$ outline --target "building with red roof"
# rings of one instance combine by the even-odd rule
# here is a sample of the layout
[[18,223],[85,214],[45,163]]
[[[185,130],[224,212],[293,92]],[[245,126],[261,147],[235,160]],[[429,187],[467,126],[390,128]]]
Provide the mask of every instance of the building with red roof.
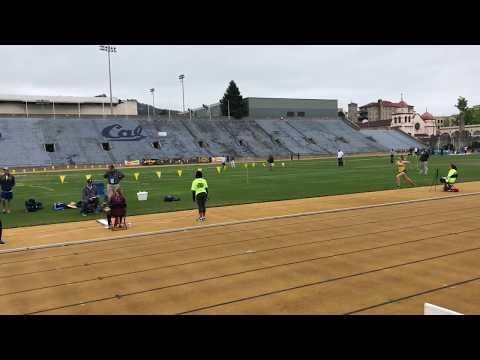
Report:
[[361,118],[362,122],[361,127],[365,127],[372,128],[372,127],[395,128],[404,132],[411,136],[422,137],[432,136],[437,134],[440,121],[437,121],[432,114],[427,111],[421,115],[415,112],[413,105],[409,105],[405,100],[404,102],[403,95],[401,99],[398,103],[380,99],[376,102],[372,102],[359,108],[359,113],[366,114],[367,119]]
[[380,99],[376,102],[372,102],[368,104],[364,105],[359,108],[360,112],[366,112],[367,114],[368,121],[388,120],[392,118],[392,116],[395,111],[402,110],[406,112],[410,112],[414,111],[414,106],[408,104],[402,99],[398,103]]

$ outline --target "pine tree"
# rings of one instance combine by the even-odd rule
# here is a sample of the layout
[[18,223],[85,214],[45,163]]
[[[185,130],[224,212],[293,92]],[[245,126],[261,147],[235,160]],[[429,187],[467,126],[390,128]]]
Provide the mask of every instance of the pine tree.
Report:
[[239,119],[243,117],[248,115],[248,110],[246,102],[243,99],[237,86],[233,80],[229,84],[229,85],[223,97],[220,101],[220,105],[223,116],[228,116],[228,107],[230,107],[230,115],[235,118]]

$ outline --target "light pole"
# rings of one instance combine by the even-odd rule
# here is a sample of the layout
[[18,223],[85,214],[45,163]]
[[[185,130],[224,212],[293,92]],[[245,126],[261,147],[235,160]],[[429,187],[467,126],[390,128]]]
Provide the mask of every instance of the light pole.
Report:
[[112,116],[113,114],[112,95],[111,73],[111,71],[110,53],[115,53],[117,52],[116,47],[114,47],[110,45],[100,45],[99,47],[100,51],[104,51],[107,53],[108,61],[109,84],[110,94],[110,112]]
[[181,83],[182,87],[182,98],[183,108],[183,112],[185,112],[185,108],[184,93],[184,81],[183,81],[185,77],[185,75],[184,74],[180,74],[182,75],[178,75],[180,76],[178,77]]
[[155,108],[154,95],[155,89],[153,88],[151,88],[150,91],[152,95],[152,102],[153,106],[152,113],[154,117],[155,115]]

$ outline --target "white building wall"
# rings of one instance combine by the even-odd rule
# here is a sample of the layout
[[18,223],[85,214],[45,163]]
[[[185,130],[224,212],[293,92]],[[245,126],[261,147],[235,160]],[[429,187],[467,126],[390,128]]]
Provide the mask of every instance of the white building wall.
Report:
[[[98,115],[96,116],[110,115],[110,103],[103,105],[100,103],[86,103],[80,104],[80,109],[79,108],[79,104],[69,103],[70,104],[62,103],[51,103],[45,104],[10,102],[0,102],[0,115],[27,115],[27,111],[29,116],[40,115],[51,115],[55,114],[60,116],[63,115],[78,116],[80,111],[80,115]],[[138,115],[137,102],[135,101],[127,101],[117,104],[113,104],[113,115],[128,115],[133,116]]]
[[[436,129],[435,120],[423,120],[419,114],[410,112],[401,114],[399,110],[392,118],[391,127],[396,128],[410,135],[415,136],[430,136],[436,134]],[[418,131],[415,127],[415,124],[419,124]]]

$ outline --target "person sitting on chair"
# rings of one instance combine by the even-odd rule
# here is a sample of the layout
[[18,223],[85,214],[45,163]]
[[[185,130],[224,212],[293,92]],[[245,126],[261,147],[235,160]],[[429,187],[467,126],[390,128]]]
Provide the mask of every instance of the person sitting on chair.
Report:
[[454,185],[458,177],[458,173],[456,165],[452,164],[450,164],[449,172],[448,173],[446,177],[444,177],[440,178],[440,182],[444,184],[444,191],[459,191],[452,186]]
[[99,204],[99,200],[97,194],[97,189],[91,177],[87,182],[82,192],[82,200],[81,215],[85,216],[89,213],[95,212]]
[[127,208],[126,200],[120,188],[116,188],[113,193],[109,203],[111,211],[111,215],[114,219],[114,223],[112,229],[113,230],[124,228],[126,229],[125,219],[126,215],[126,206]]

